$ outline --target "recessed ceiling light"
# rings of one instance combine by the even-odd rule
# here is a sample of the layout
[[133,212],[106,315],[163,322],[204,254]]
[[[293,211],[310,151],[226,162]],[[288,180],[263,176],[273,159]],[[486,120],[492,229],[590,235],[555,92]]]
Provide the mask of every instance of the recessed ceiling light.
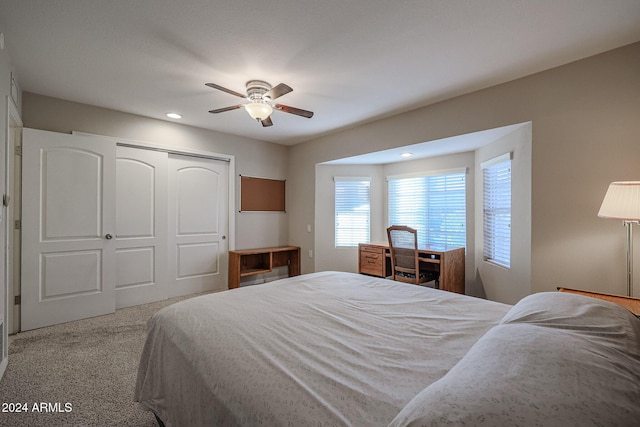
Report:
[[413,154],[409,152],[405,152],[401,154],[401,157],[406,158],[411,157]]
[[175,113],[167,113],[166,116],[173,119],[180,119],[183,117],[179,114]]

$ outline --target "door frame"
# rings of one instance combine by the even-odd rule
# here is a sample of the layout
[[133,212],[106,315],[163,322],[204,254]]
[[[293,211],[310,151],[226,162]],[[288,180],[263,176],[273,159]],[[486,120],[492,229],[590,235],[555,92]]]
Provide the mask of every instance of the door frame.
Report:
[[15,228],[15,221],[21,220],[21,157],[20,152],[22,146],[21,137],[21,131],[23,124],[20,114],[16,106],[8,95],[6,99],[7,105],[6,156],[5,170],[7,187],[6,192],[10,198],[5,214],[6,240],[6,274],[4,279],[6,288],[7,315],[5,332],[11,335],[20,331],[20,305],[14,304],[16,296],[20,294],[21,231]]
[[14,194],[13,184],[15,175],[13,173],[15,165],[21,162],[16,162],[15,137],[22,126],[22,120],[19,110],[8,94],[5,98],[0,100],[4,104],[0,106],[1,115],[0,119],[4,124],[4,134],[0,138],[4,139],[0,150],[4,156],[3,162],[5,169],[3,178],[4,188],[0,188],[0,213],[3,217],[0,222],[0,226],[4,228],[4,237],[1,243],[5,252],[0,261],[3,273],[0,279],[0,291],[2,296],[0,300],[4,305],[0,311],[0,334],[0,379],[2,378],[8,365],[9,334],[15,329],[14,320],[14,276],[13,247],[9,245],[14,241],[14,212],[11,204]]

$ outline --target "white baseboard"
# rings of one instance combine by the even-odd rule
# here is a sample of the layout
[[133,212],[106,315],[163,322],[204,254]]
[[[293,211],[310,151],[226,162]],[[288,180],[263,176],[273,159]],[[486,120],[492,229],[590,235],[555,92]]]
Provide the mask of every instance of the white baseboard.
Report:
[[0,380],[1,380],[6,369],[8,364],[8,357],[7,357],[1,362],[0,363]]

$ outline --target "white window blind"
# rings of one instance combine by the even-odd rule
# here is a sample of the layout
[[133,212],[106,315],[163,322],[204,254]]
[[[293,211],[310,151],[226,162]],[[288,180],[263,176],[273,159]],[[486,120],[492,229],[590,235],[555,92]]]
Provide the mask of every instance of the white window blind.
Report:
[[404,225],[414,228],[418,231],[419,245],[429,244],[457,246],[466,247],[466,171],[454,172],[423,176],[405,177],[388,177],[388,187],[389,225]]
[[335,177],[335,247],[345,247],[356,246],[360,243],[370,243],[370,178]]
[[480,164],[483,170],[483,238],[484,242],[483,249],[484,259],[509,268],[511,259],[510,255],[511,243],[511,153],[507,154]]

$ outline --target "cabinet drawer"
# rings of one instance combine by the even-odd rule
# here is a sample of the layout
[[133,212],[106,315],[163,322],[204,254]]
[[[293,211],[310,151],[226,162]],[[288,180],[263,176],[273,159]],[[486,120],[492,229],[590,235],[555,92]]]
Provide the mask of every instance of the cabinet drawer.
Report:
[[360,273],[383,277],[383,269],[384,255],[381,251],[371,252],[366,251],[362,250],[364,251],[360,251]]
[[360,244],[359,246],[359,250],[362,254],[362,252],[372,253],[383,254],[384,250],[384,249],[379,247],[366,245],[364,244]]

